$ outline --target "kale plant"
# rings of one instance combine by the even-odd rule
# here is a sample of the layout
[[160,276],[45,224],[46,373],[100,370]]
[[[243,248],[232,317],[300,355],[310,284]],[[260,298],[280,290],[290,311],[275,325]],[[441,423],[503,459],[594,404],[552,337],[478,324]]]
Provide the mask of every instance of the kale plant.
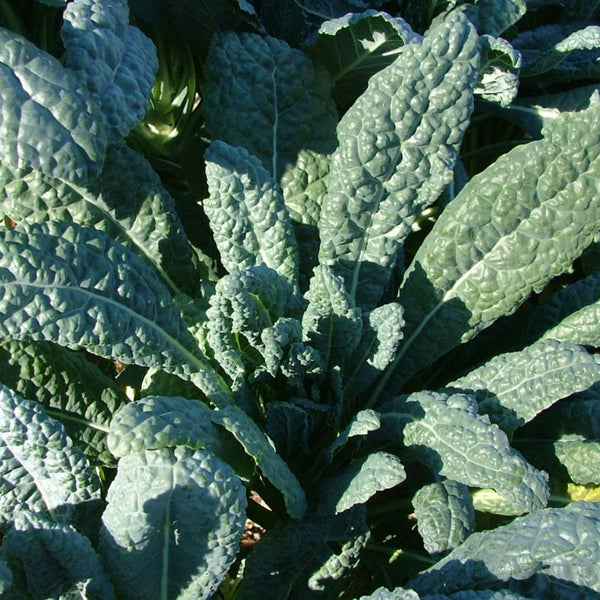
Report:
[[600,241],[600,8],[573,0],[289,0],[275,1],[1,0],[0,5],[0,520],[0,591],[6,600],[19,599],[444,600],[600,598]]

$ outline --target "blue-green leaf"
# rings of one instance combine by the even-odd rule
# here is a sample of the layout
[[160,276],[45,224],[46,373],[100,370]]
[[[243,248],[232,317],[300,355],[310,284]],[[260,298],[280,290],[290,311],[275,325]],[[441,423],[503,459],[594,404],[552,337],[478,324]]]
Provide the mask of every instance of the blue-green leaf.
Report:
[[244,147],[253,155],[257,156],[274,179],[278,182],[286,167],[293,167],[302,148],[325,155],[332,151],[335,145],[336,110],[329,96],[330,83],[324,73],[317,71],[308,57],[282,40],[249,33],[225,32],[214,36],[209,54],[204,65],[203,111],[206,119],[206,130],[213,140],[220,139],[231,145]]
[[482,49],[482,64],[478,83],[475,93],[482,98],[489,101],[496,102],[503,107],[511,104],[517,96],[519,88],[519,73],[521,65],[521,56],[505,39],[484,35],[480,37]]
[[214,237],[223,265],[231,274],[260,264],[264,264],[281,274],[294,288],[298,288],[298,250],[291,221],[278,186],[257,158],[251,155],[243,148],[231,146],[221,141],[214,141],[205,152],[207,178],[210,195],[202,204],[210,221]]
[[16,516],[12,527],[4,538],[1,551],[6,560],[24,574],[28,591],[35,600],[49,599],[64,600],[83,598],[90,600],[114,600],[115,596],[113,586],[88,538],[83,536],[70,525],[57,523],[46,518],[32,513],[22,512]]
[[94,0],[74,0],[68,4],[64,12],[61,36],[66,50],[65,65],[99,102],[109,141],[115,143],[125,137],[133,127],[139,123],[147,110],[150,93],[153,86],[158,63],[154,45],[138,28],[128,25],[129,9],[125,0],[102,1]]
[[571,480],[575,483],[584,485],[591,484],[600,484],[600,439],[587,439],[580,435],[574,434],[568,434],[560,437],[554,444],[554,449],[557,459],[566,469]]
[[371,76],[392,63],[404,45],[411,43],[420,42],[421,36],[415,33],[407,22],[400,17],[393,17],[386,13],[370,9],[363,12],[351,11],[340,17],[323,22],[320,27],[317,40],[308,47],[308,52],[323,63],[331,75],[335,85],[334,95],[342,104],[349,98],[354,99],[364,91]]
[[496,356],[480,367],[448,385],[453,388],[473,394],[479,403],[479,411],[488,415],[491,421],[498,424],[510,437],[518,427],[532,420],[538,414],[559,400],[577,392],[585,390],[600,380],[600,361],[580,345],[548,339],[536,343],[521,351]]
[[48,415],[61,422],[75,446],[82,450],[92,464],[110,464],[114,462],[106,446],[106,437],[110,421],[115,411],[129,401],[114,381],[82,355],[46,342],[36,342],[5,340],[0,346],[0,381],[20,396],[40,402]]
[[74,447],[61,424],[48,416],[38,402],[21,398],[4,386],[0,384],[0,520],[5,523],[10,522],[23,510],[50,515],[53,519],[65,522],[73,520],[77,506],[100,498],[99,482],[85,455]]
[[100,177],[79,186],[63,177],[51,176],[30,168],[16,169],[7,164],[0,165],[0,199],[2,214],[17,222],[33,223],[60,219],[103,230],[115,240],[125,245],[153,265],[164,280],[175,291],[180,289],[195,294],[200,288],[199,276],[194,267],[191,248],[175,209],[174,201],[162,185],[158,176],[144,157],[122,143],[109,147]]
[[472,397],[461,394],[450,395],[431,392],[416,392],[406,397],[388,402],[381,408],[382,429],[391,426],[395,436],[409,448],[416,447],[414,458],[428,466],[434,472],[472,487],[493,488],[506,502],[500,514],[517,515],[536,510],[545,506],[549,498],[548,475],[536,469],[511,447],[505,433],[489,421],[487,416],[478,415],[476,401]]
[[321,499],[318,510],[320,515],[333,514],[338,514],[359,504],[364,504],[379,491],[389,489],[403,482],[406,477],[405,469],[398,457],[386,452],[379,451],[359,459],[348,467],[322,480],[319,486],[321,493]]
[[131,600],[160,600],[167,598],[182,600],[205,600],[211,598],[236,556],[245,520],[246,499],[244,487],[229,466],[207,451],[179,447],[128,454],[120,460],[117,474],[109,489],[101,534],[100,550],[106,567],[120,594]]
[[394,63],[371,78],[369,86],[342,118],[337,129],[339,145],[332,159],[328,191],[322,208],[320,224],[321,244],[319,257],[322,264],[332,265],[344,279],[348,291],[360,306],[374,306],[380,298],[396,258],[399,246],[408,234],[415,219],[425,207],[436,200],[453,176],[453,167],[472,108],[479,56],[478,36],[463,14],[456,14],[426,36],[422,44],[406,45]]
[[136,255],[111,239],[104,232],[63,222],[49,222],[25,227],[0,229],[0,337],[5,338],[43,340],[72,348],[83,347],[98,355],[144,366],[156,366],[195,382],[213,402],[224,405],[230,402],[230,393],[222,379],[203,357],[172,300],[168,290],[158,278],[154,270]]
[[[519,591],[519,581],[536,576],[539,583],[545,583],[545,591],[533,597],[588,598],[596,597],[600,591],[600,574],[597,567],[600,556],[600,503],[575,502],[566,507],[546,509],[516,519],[509,524],[490,531],[472,534],[464,543],[430,569],[422,573],[410,582],[410,586],[422,595],[438,592],[449,593],[467,589],[484,589],[512,579],[512,589]],[[525,595],[528,582],[523,583]]]
[[213,411],[212,416],[213,423],[221,426],[234,435],[249,455],[253,458],[264,477],[268,480],[282,493],[286,508],[290,516],[295,519],[301,518],[307,510],[307,504],[305,494],[297,479],[272,445],[270,441],[258,426],[246,413],[234,406],[230,406],[218,411]]
[[501,34],[518,21],[527,12],[527,5],[526,0],[477,0],[476,4],[479,9],[478,13],[479,21],[478,30],[482,33],[497,36]]
[[352,298],[345,289],[343,280],[333,272],[331,268],[320,264],[314,271],[306,296],[308,304],[302,319],[303,337],[323,355],[326,364],[341,364],[356,348],[361,338],[363,322],[360,309],[355,306]]
[[512,313],[533,292],[543,289],[552,277],[566,271],[596,235],[600,212],[600,144],[597,130],[600,109],[595,108],[555,119],[545,130],[545,138],[514,148],[469,182],[443,212],[419,249],[405,276],[399,294],[406,322],[404,336],[394,362],[388,369],[380,389],[401,363],[402,368],[392,385],[395,389],[420,370],[462,342],[469,339],[501,316]]
[[445,479],[438,482],[425,485],[415,493],[412,502],[417,519],[417,528],[422,538],[426,550],[431,554],[443,553],[460,545],[475,529],[475,511],[468,486],[452,480]]
[[13,169],[33,169],[50,176],[59,177],[71,182],[85,182],[99,172],[106,150],[107,140],[103,122],[97,119],[100,108],[98,100],[89,94],[77,74],[64,68],[59,61],[40,50],[34,45],[16,34],[5,29],[0,29],[0,110],[2,117],[0,132],[0,154],[2,163]]
[[404,323],[402,306],[395,302],[391,302],[378,307],[363,315],[363,330],[360,342],[353,354],[348,358],[344,367],[347,374],[347,380],[345,384],[345,392],[348,396],[355,395],[367,390],[393,359],[403,335],[402,331]]

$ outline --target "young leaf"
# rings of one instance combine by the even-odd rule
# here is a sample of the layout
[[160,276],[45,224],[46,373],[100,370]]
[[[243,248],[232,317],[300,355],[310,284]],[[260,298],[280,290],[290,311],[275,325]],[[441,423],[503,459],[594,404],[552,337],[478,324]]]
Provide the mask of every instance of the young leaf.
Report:
[[206,130],[213,140],[220,139],[231,145],[244,147],[253,155],[258,157],[275,181],[279,181],[287,166],[293,166],[300,149],[311,150],[323,155],[330,153],[335,146],[336,111],[329,94],[330,85],[324,73],[318,72],[308,57],[279,39],[247,33],[226,32],[215,35],[204,67],[205,81],[202,107],[206,121]]
[[2,314],[0,337],[51,341],[72,348],[83,347],[98,355],[144,366],[155,366],[194,381],[214,403],[224,405],[230,402],[230,393],[221,378],[205,360],[175,307],[168,292],[151,267],[135,255],[100,231],[63,222],[51,222],[22,227],[0,229],[0,291]]
[[70,525],[57,523],[34,513],[21,512],[16,516],[12,527],[3,539],[1,552],[9,564],[14,565],[14,570],[23,571],[27,586],[27,590],[34,599],[55,598],[59,599],[84,598],[88,600],[114,600],[115,596],[113,586],[89,540],[78,532]]
[[205,152],[207,178],[210,195],[204,202],[204,209],[211,223],[215,241],[223,264],[229,273],[234,273],[263,263],[281,274],[294,288],[298,288],[298,250],[291,221],[277,185],[258,159],[251,155],[243,148],[230,146],[222,141],[214,141]]
[[93,464],[110,464],[114,462],[106,446],[106,438],[109,424],[115,411],[128,402],[127,397],[113,381],[81,354],[44,342],[31,343],[26,341],[6,340],[0,346],[0,381],[19,395],[40,402],[48,415],[61,422],[75,446],[82,450]]
[[[419,593],[424,595],[442,591],[446,594],[467,589],[484,589],[511,580],[511,588],[520,592],[520,581],[536,577],[538,585],[546,583],[545,593],[533,597],[554,597],[553,590],[562,598],[579,597],[591,598],[600,593],[600,577],[597,566],[600,555],[600,503],[575,502],[565,507],[545,509],[516,519],[509,524],[490,531],[472,534],[464,543],[435,565],[412,580],[409,585]],[[523,592],[527,594],[528,581],[523,581]]]
[[344,366],[348,376],[344,389],[348,398],[367,390],[393,359],[403,335],[402,331],[404,323],[402,306],[395,302],[391,302],[378,307],[363,315],[363,333],[359,344],[355,351],[347,360]]
[[113,143],[122,140],[142,118],[146,111],[158,64],[154,45],[138,28],[128,25],[129,10],[126,1],[103,2],[96,0],[73,0],[64,10],[61,36],[66,50],[65,65],[87,89],[89,94],[98,98],[109,141]]
[[210,299],[210,306],[207,311],[207,340],[220,365],[231,378],[236,386],[244,375],[253,373],[258,366],[262,357],[267,356],[266,361],[270,364],[268,341],[263,342],[262,337],[265,330],[274,326],[288,311],[293,312],[295,303],[292,288],[287,280],[271,268],[263,264],[224,276],[218,282]]
[[319,256],[322,264],[334,266],[337,274],[343,276],[349,293],[359,306],[374,306],[380,298],[394,263],[399,246],[408,234],[417,215],[438,197],[447,183],[452,179],[454,162],[472,109],[479,55],[478,37],[463,14],[456,14],[425,37],[423,43],[406,45],[394,63],[371,78],[368,88],[341,119],[337,129],[339,145],[332,159],[328,191],[323,204],[320,223],[321,245]]
[[300,519],[306,511],[307,505],[304,491],[295,476],[273,447],[270,441],[256,424],[246,413],[234,406],[229,406],[222,410],[212,412],[212,422],[221,426],[234,435],[249,455],[253,458],[264,477],[268,480],[282,493],[287,511],[293,519]]
[[100,108],[97,100],[89,94],[76,74],[64,68],[58,60],[43,52],[30,42],[6,29],[0,29],[0,110],[2,114],[2,122],[0,130],[0,154],[2,163],[13,169],[34,169],[50,176],[62,178],[70,182],[84,182],[98,173],[106,151],[107,141],[103,123],[96,118]]
[[73,519],[77,505],[100,498],[99,483],[84,454],[73,447],[61,424],[48,416],[39,403],[21,398],[0,383],[0,520],[5,523],[11,522],[22,510],[50,515],[52,519],[67,522]]
[[389,453],[380,451],[372,453],[365,457],[360,459],[347,468],[337,472],[333,476],[323,479],[319,486],[321,493],[321,500],[317,509],[319,515],[338,514],[360,504],[364,504],[379,491],[389,489],[403,482],[406,477],[406,472],[399,458]]
[[600,361],[580,345],[548,339],[536,343],[518,352],[499,355],[461,378],[452,382],[447,386],[474,395],[479,404],[479,412],[486,414],[511,437],[515,430],[531,420],[538,414],[559,400],[577,392],[585,390],[600,380]]
[[354,302],[345,289],[343,280],[334,273],[332,269],[326,266],[318,266],[314,271],[306,297],[309,302],[302,319],[303,337],[323,355],[326,364],[340,364],[350,355],[359,343],[362,331],[362,317],[360,309],[355,307]]
[[104,513],[100,547],[103,560],[120,595],[132,600],[191,599],[206,600],[212,596],[235,558],[245,522],[246,497],[244,488],[230,467],[207,451],[177,447],[129,454],[120,460],[118,472],[108,492],[108,505]]
[[425,485],[416,492],[412,500],[415,513],[417,517],[417,526],[426,550],[431,554],[443,553],[460,545],[475,529],[475,514],[469,488],[465,485],[452,480],[445,479],[438,482]]
[[414,457],[440,475],[472,487],[492,488],[506,500],[505,514],[517,515],[536,510],[545,506],[549,497],[548,478],[546,473],[537,470],[511,447],[505,434],[485,416],[477,415],[477,402],[471,397],[461,394],[449,395],[431,392],[417,392],[387,403],[381,409],[382,428],[390,425],[407,447],[415,447]]
[[469,339],[501,316],[512,313],[532,292],[542,290],[552,277],[566,271],[594,237],[600,217],[600,195],[597,184],[600,173],[600,142],[595,130],[600,110],[595,108],[555,119],[546,129],[544,138],[513,149],[469,182],[443,212],[417,253],[405,276],[398,299],[404,308],[405,328],[404,337],[394,361],[387,370],[376,395],[401,362],[403,371],[391,386],[396,389],[422,368],[428,365],[460,343]]

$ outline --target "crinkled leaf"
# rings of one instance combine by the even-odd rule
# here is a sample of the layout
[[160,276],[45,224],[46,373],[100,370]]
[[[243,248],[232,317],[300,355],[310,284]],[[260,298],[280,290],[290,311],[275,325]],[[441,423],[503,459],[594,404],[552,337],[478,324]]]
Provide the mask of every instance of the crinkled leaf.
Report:
[[456,14],[426,36],[422,44],[406,45],[394,63],[371,78],[369,86],[342,118],[337,129],[339,145],[332,159],[328,192],[324,200],[320,223],[321,246],[319,256],[322,264],[332,265],[344,279],[348,290],[359,306],[374,306],[380,298],[396,258],[399,246],[408,234],[415,219],[425,207],[436,200],[453,175],[453,166],[472,108],[479,56],[478,36],[463,14]]
[[79,504],[99,499],[100,495],[99,482],[85,455],[74,447],[60,423],[49,417],[38,402],[21,398],[5,386],[0,386],[0,518],[5,523],[12,521],[20,511],[27,510],[32,512],[49,514],[53,519],[68,522],[74,518],[74,512]]
[[533,292],[543,289],[552,277],[566,271],[595,236],[600,215],[600,140],[596,132],[600,109],[589,110],[556,118],[546,129],[546,137],[511,150],[469,182],[443,212],[419,249],[399,291],[399,301],[404,306],[405,334],[393,364],[388,368],[385,379],[392,376],[397,366],[403,364],[393,384],[394,388],[442,355],[488,326],[500,316],[512,313]]
[[100,551],[108,572],[122,595],[133,600],[158,600],[163,598],[204,600],[210,598],[225,576],[237,553],[244,526],[246,503],[245,489],[231,468],[209,452],[179,447],[128,454],[120,460],[118,472],[108,492],[101,533]]
[[241,146],[260,159],[269,173],[278,181],[286,167],[295,164],[298,151],[306,149],[327,155],[335,146],[335,125],[337,117],[334,105],[329,96],[330,83],[323,73],[316,70],[309,58],[300,51],[273,37],[261,37],[255,34],[227,32],[215,35],[204,67],[205,83],[203,91],[203,109],[206,120],[206,130],[213,140],[220,139],[234,146]]
[[266,433],[273,441],[279,455],[293,468],[295,464],[302,463],[303,459],[310,457],[311,443],[311,435],[318,431],[323,422],[327,417],[329,410],[327,406],[299,398],[295,398],[289,401],[276,401],[268,404],[266,410]]
[[257,158],[251,155],[243,148],[231,146],[221,141],[214,141],[205,152],[207,178],[210,196],[202,204],[210,221],[223,266],[231,273],[250,268],[259,264],[265,264],[279,273],[294,287],[298,287],[298,250],[291,221],[278,186]]
[[153,86],[158,63],[154,45],[138,28],[128,25],[129,9],[125,0],[116,0],[101,2],[94,0],[75,0],[68,4],[64,12],[61,36],[66,50],[65,65],[87,89],[90,94],[99,99],[109,141],[114,143],[125,137],[133,127],[139,123],[147,110],[150,93]]
[[186,446],[194,449],[203,448],[213,451],[219,444],[218,432],[211,419],[211,409],[201,402],[178,397],[150,396],[128,404],[116,412],[111,423],[107,441],[109,449],[114,456],[121,457],[136,452],[178,446]]
[[11,169],[34,169],[49,176],[59,177],[71,182],[84,182],[97,174],[103,161],[107,143],[106,134],[103,124],[97,117],[99,110],[98,100],[89,94],[77,74],[64,68],[60,62],[13,32],[4,29],[0,31],[0,109],[2,113],[2,121],[0,127],[0,153],[2,164]]
[[380,587],[368,596],[361,596],[360,600],[420,600],[420,596],[414,591],[401,588],[395,588],[392,592],[386,588]]
[[234,406],[230,406],[218,411],[213,411],[212,416],[213,423],[221,426],[234,435],[249,455],[253,458],[264,477],[268,480],[282,493],[286,508],[290,516],[295,519],[301,518],[306,511],[307,505],[304,491],[295,476],[271,444],[270,441],[257,425],[246,413]]
[[575,502],[563,508],[544,509],[516,519],[509,524],[490,531],[472,534],[464,543],[430,569],[422,573],[410,582],[410,587],[423,595],[442,591],[446,594],[464,589],[483,589],[513,579],[511,588],[519,592],[519,581],[535,576],[547,582],[546,594],[537,597],[554,597],[553,590],[560,598],[581,597],[591,598],[600,593],[600,573],[597,567],[600,556],[600,503]]
[[547,474],[536,469],[511,447],[505,433],[489,421],[488,416],[477,415],[477,404],[474,398],[460,394],[449,395],[431,392],[417,392],[387,403],[381,409],[382,424],[391,423],[395,433],[407,447],[414,448],[414,458],[425,464],[435,473],[473,487],[492,488],[506,500],[505,514],[516,515],[536,510],[545,506],[549,497],[548,478]]
[[413,497],[412,502],[417,519],[417,528],[422,538],[426,550],[431,554],[443,553],[460,545],[475,529],[475,515],[473,504],[468,486],[452,480],[445,479],[434,483],[428,484],[419,489]]
[[363,93],[371,76],[392,63],[404,45],[420,41],[421,37],[415,33],[407,22],[400,17],[393,17],[386,13],[370,9],[363,12],[353,11],[334,19],[326,21],[321,24],[317,41],[308,48],[308,52],[323,63],[331,75],[335,85],[334,96],[343,107],[350,99],[354,99]]
[[363,332],[359,345],[352,355],[346,360],[345,369],[348,373],[348,379],[345,385],[345,392],[348,396],[355,395],[367,390],[393,359],[403,335],[402,331],[404,323],[402,306],[395,302],[391,302],[378,307],[363,315]]
[[521,33],[512,43],[521,54],[523,59],[522,77],[530,77],[543,74],[555,67],[573,52],[579,50],[600,50],[600,27],[593,25],[588,26],[582,29],[577,29],[578,23],[544,25]]
[[245,374],[251,374],[262,362],[268,348],[262,340],[263,331],[272,326],[294,306],[293,289],[287,280],[272,269],[263,264],[224,276],[217,283],[214,294],[210,297],[210,306],[207,312],[207,340],[220,365],[236,384]]
[[278,527],[269,530],[247,558],[243,578],[236,593],[236,600],[303,600],[307,598],[324,599],[335,598],[345,589],[346,577],[358,562],[360,553],[369,539],[369,531],[365,523],[363,510],[355,509],[333,517],[319,518],[312,517],[302,520],[288,520]]
[[563,436],[554,443],[554,450],[559,461],[566,469],[572,481],[575,483],[584,485],[589,484],[600,484],[600,439],[586,439],[578,435],[571,434]]
[[333,514],[338,514],[360,504],[364,504],[379,491],[389,489],[403,482],[406,477],[405,469],[398,457],[386,452],[378,451],[358,460],[350,466],[323,480],[320,485],[321,493],[321,499],[318,510],[320,515]]
[[484,35],[480,37],[482,47],[482,64],[478,84],[474,92],[485,100],[496,102],[503,107],[511,104],[517,96],[519,87],[519,72],[521,64],[521,56],[505,39]]
[[23,572],[27,585],[27,589],[33,598],[41,600],[49,598],[60,600],[72,600],[83,598],[90,600],[114,600],[115,596],[113,586],[88,538],[84,537],[70,525],[57,523],[39,515],[31,513],[20,513],[16,517],[12,527],[2,541],[2,555],[15,569]]
[[449,384],[450,387],[473,394],[479,403],[479,412],[487,414],[492,422],[497,423],[510,437],[520,427],[531,420],[538,414],[559,400],[577,392],[583,391],[600,380],[600,361],[583,347],[575,344],[548,339],[536,343],[518,352],[499,355],[457,380]]
[[527,12],[527,5],[526,0],[479,0],[475,3],[479,9],[478,15],[479,19],[479,24],[478,29],[480,33],[495,36],[500,35],[519,20]]
[[535,137],[539,137],[543,128],[564,112],[585,110],[600,103],[600,91],[597,85],[582,86],[551,94],[518,97],[503,113],[503,117],[516,124]]
[[34,342],[5,340],[0,346],[0,381],[22,397],[38,401],[43,405],[47,414],[62,423],[67,433],[77,447],[84,452],[93,464],[110,464],[114,462],[106,446],[106,436],[109,424],[115,411],[129,401],[118,385],[82,355],[46,342]]
[[175,209],[174,202],[145,158],[140,154],[130,149],[124,143],[109,147],[100,178],[84,185],[76,185],[66,179],[48,175],[36,170],[12,168],[8,165],[0,165],[0,199],[3,214],[18,222],[41,222],[58,219],[76,222],[85,226],[100,229],[152,263],[164,279],[175,291],[179,287],[189,293],[195,293],[200,289],[199,276],[194,268],[191,248]]
[[326,449],[325,456],[329,463],[332,461],[336,453],[340,451],[347,443],[350,438],[366,436],[369,432],[378,430],[380,426],[379,414],[371,409],[366,409],[358,412],[352,419],[346,428],[340,433],[332,444]]
[[169,293],[152,268],[126,248],[110,239],[104,232],[63,222],[50,222],[0,230],[0,288],[1,304],[0,337],[51,341],[72,348],[83,347],[98,355],[144,366],[157,366],[195,382],[211,400],[219,404],[230,403],[230,393],[222,380],[202,356],[173,302]]
[[326,364],[340,364],[349,356],[359,343],[362,332],[362,317],[360,309],[355,307],[353,299],[346,290],[342,278],[336,275],[331,268],[321,264],[315,269],[310,282],[310,286],[305,296],[309,302],[302,319],[303,333],[304,338],[323,355]]

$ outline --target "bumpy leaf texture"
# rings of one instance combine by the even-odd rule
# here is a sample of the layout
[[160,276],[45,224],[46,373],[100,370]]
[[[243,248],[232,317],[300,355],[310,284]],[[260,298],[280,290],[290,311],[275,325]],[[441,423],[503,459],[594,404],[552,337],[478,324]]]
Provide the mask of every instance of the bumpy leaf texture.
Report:
[[462,394],[449,395],[431,392],[418,392],[390,402],[382,407],[381,419],[391,424],[398,437],[406,446],[415,448],[414,458],[427,465],[433,472],[473,487],[492,488],[505,500],[502,512],[509,515],[517,515],[536,510],[545,506],[549,498],[548,478],[547,474],[534,468],[515,450],[511,447],[505,434],[485,416],[477,415],[477,404],[473,398]]
[[213,140],[219,139],[235,146],[241,146],[260,159],[273,178],[278,182],[287,165],[294,165],[300,150],[307,150],[326,155],[335,147],[335,124],[337,120],[336,110],[329,95],[330,83],[323,73],[317,71],[308,57],[279,39],[247,33],[227,32],[215,35],[205,65],[205,82],[203,100],[203,110],[206,120],[206,130]]
[[321,213],[320,225],[321,245],[319,255],[321,263],[331,265],[344,279],[348,290],[359,306],[374,307],[380,298],[396,259],[398,248],[408,234],[415,219],[425,207],[436,200],[452,177],[458,150],[471,113],[479,58],[478,36],[463,14],[456,14],[426,36],[422,44],[407,44],[393,64],[372,77],[366,90],[342,118],[337,129],[339,146],[332,158],[328,190]]
[[527,595],[528,584],[533,584],[532,597],[589,598],[596,597],[600,590],[600,574],[597,567],[600,554],[600,504],[581,501],[573,503],[563,508],[544,509],[517,519],[509,524],[490,531],[472,534],[464,543],[430,569],[422,573],[410,582],[410,586],[423,595],[438,592],[449,593],[469,589],[484,589],[512,579],[511,588],[517,592],[521,591]]
[[[50,598],[69,600],[77,598],[85,598],[89,600],[114,600],[115,596],[113,586],[88,538],[79,533],[70,525],[57,523],[38,515],[30,513],[20,513],[13,522],[13,526],[3,540],[2,553],[11,565],[18,565],[17,569],[23,572],[27,588],[18,590],[23,598]],[[17,590],[11,590],[17,598]]]
[[0,335],[4,338],[43,340],[72,348],[83,347],[98,355],[144,366],[156,366],[196,382],[206,395],[218,404],[225,405],[230,402],[230,394],[225,384],[203,357],[174,304],[168,290],[158,278],[154,270],[141,259],[100,231],[65,222],[51,222],[0,230],[0,284],[1,310]]
[[75,446],[84,452],[92,464],[113,464],[114,460],[106,447],[106,437],[111,420],[117,409],[127,403],[128,399],[114,381],[93,364],[81,353],[77,353],[48,342],[35,342],[12,340],[5,340],[0,346],[0,381],[24,398],[36,400],[42,404],[48,415],[61,422]]
[[[573,262],[594,239],[600,217],[600,141],[597,131],[600,109],[594,108],[577,113],[570,113],[554,120],[546,129],[544,138],[513,149],[469,182],[446,208],[421,246],[406,274],[397,298],[404,308],[405,333],[394,362],[387,370],[379,392],[389,378],[394,377],[389,390],[397,389],[414,374],[457,345],[469,339],[501,316],[512,313],[532,292],[539,291],[555,276],[569,270]],[[395,377],[394,372],[401,363],[402,368]]]
[[495,357],[483,365],[451,383],[450,387],[474,394],[479,404],[479,411],[489,415],[492,422],[497,423],[510,437],[517,428],[530,421],[538,414],[556,402],[573,394],[585,390],[600,380],[600,361],[580,345],[548,339],[540,341],[519,352],[504,354]]
[[116,477],[109,489],[101,534],[100,550],[108,571],[121,595],[132,600],[159,600],[165,598],[184,600],[206,600],[212,596],[235,558],[245,522],[246,497],[244,487],[231,468],[209,452],[179,447],[130,454],[121,459]]
[[9,523],[23,510],[50,515],[55,520],[68,522],[74,518],[74,512],[78,504],[100,499],[99,481],[90,467],[85,455],[74,447],[61,424],[48,416],[39,403],[21,398],[4,386],[0,385],[0,518],[5,523]]
[[147,109],[150,92],[153,86],[158,63],[153,43],[139,29],[128,24],[129,10],[126,0],[75,0],[68,4],[64,12],[61,35],[66,51],[65,64],[85,86],[89,92],[99,100],[109,142],[119,142],[142,119]]
[[264,263],[282,275],[294,288],[298,288],[298,250],[291,221],[279,187],[257,158],[251,155],[244,148],[231,146],[223,142],[214,141],[205,152],[207,180],[210,194],[202,205],[209,219],[221,260],[228,272],[232,273]]

